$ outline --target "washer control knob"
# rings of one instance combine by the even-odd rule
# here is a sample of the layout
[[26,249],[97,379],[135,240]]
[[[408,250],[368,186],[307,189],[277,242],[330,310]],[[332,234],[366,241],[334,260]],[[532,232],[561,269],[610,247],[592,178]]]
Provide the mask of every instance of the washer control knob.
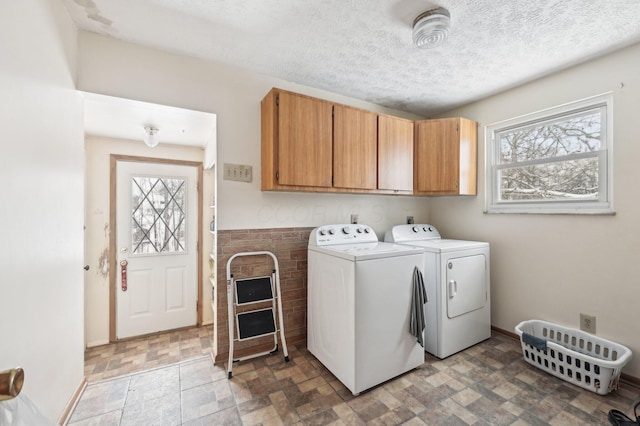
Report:
[[326,230],[322,229],[321,230],[320,228],[319,233],[321,236],[325,236],[326,234]]
[[359,228],[356,229],[357,233],[360,234],[363,232],[363,229],[359,227]]
[[364,232],[367,234],[370,233],[370,229],[368,228],[364,228]]
[[335,232],[333,228],[330,228],[328,231],[328,232],[330,235],[334,235]]
[[349,234],[351,231],[351,229],[347,226],[346,226],[342,228],[342,232],[345,234]]
[[418,233],[420,230],[421,229],[417,226],[413,226],[412,229],[414,233]]
[[430,227],[428,227],[428,232],[432,232],[434,230]]

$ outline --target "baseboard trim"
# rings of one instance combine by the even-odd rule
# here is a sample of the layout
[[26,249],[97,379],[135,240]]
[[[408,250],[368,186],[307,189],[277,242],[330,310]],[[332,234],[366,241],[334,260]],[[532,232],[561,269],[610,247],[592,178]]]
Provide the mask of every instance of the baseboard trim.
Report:
[[86,348],[88,348],[105,345],[110,343],[108,339],[103,339],[91,342],[90,342],[86,344]]
[[[640,388],[640,378],[635,377],[624,373],[621,373],[620,377],[620,381],[624,383],[633,387]],[[491,328],[494,332],[513,339],[519,342],[520,338],[516,333],[501,329],[492,325]]]
[[499,334],[501,334],[505,336],[519,341],[519,337],[516,333],[512,332],[496,327],[492,325],[491,330]]
[[629,385],[637,388],[640,389],[640,378],[639,378],[625,374],[626,373],[621,373],[620,380],[625,383]]
[[58,421],[58,425],[62,426],[66,426],[69,421],[71,416],[81,397],[88,383],[87,378],[84,376],[81,382],[71,397],[61,415]]

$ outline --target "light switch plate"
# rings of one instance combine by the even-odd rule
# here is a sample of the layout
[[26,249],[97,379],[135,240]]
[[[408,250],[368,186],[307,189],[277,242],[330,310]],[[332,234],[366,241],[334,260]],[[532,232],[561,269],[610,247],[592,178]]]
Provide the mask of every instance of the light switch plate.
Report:
[[252,166],[248,165],[240,165],[236,164],[224,163],[223,170],[224,176],[224,180],[229,180],[245,182],[252,182]]

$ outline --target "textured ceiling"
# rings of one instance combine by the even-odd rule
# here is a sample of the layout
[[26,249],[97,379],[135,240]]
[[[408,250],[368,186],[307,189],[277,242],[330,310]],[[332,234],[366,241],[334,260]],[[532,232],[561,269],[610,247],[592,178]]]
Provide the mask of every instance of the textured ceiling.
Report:
[[[435,2],[417,0],[61,0],[65,4],[79,28],[148,46],[234,65],[248,70],[424,116],[430,116],[487,96],[608,52],[640,41],[640,0],[439,0]],[[437,6],[447,7],[451,15],[450,38],[443,44],[433,49],[417,49],[412,45],[411,30],[413,20],[419,13]]]

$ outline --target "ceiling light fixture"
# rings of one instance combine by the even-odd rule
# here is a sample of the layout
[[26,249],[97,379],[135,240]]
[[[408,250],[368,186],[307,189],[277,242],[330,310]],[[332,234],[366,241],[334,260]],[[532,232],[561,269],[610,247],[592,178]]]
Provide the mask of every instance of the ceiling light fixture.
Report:
[[145,126],[144,129],[144,139],[143,137],[144,142],[148,147],[152,148],[158,145],[159,141],[158,136],[158,129],[150,126]]
[[447,39],[450,25],[450,15],[447,9],[441,7],[429,10],[422,13],[415,18],[413,25],[413,43],[419,48],[430,48],[440,44]]

